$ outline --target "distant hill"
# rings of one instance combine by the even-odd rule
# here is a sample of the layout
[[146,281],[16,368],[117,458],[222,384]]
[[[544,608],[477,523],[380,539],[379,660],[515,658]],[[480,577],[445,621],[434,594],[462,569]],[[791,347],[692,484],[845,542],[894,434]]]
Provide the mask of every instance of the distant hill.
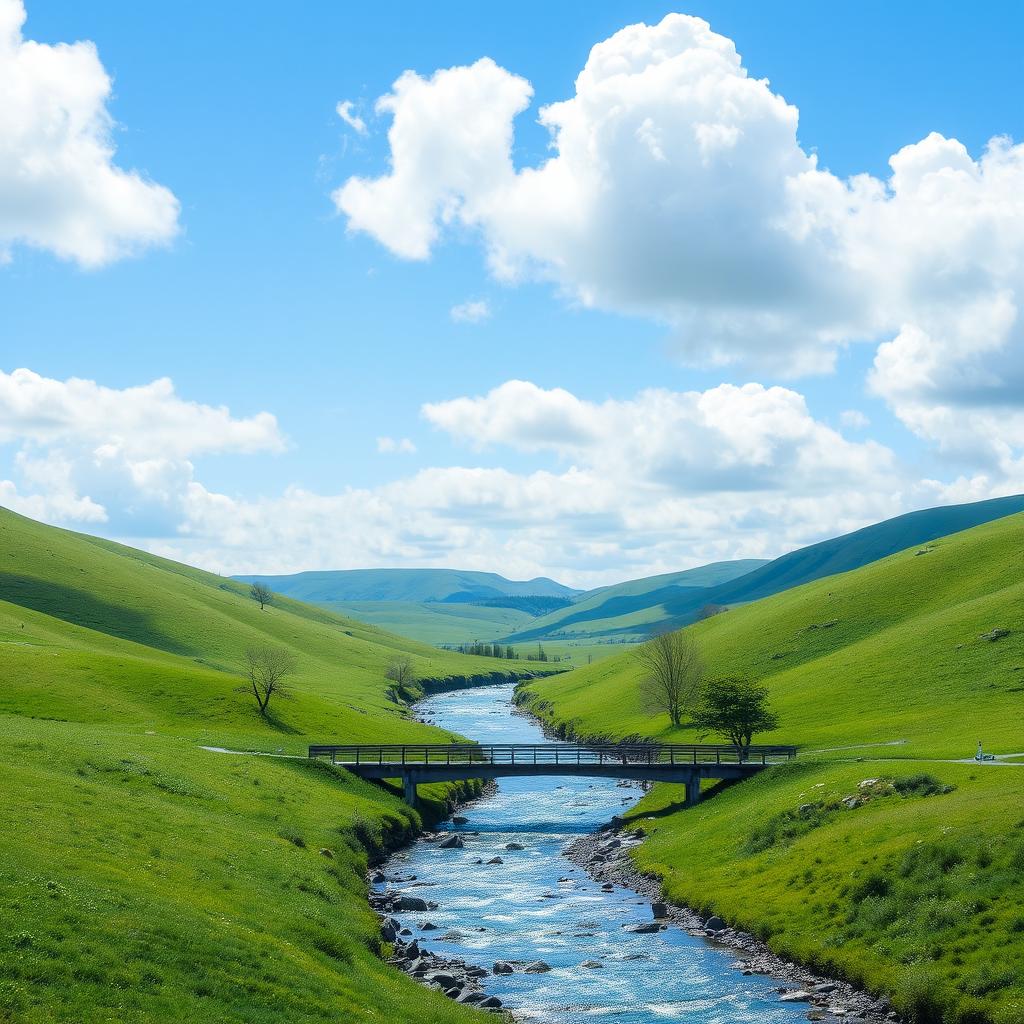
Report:
[[[690,573],[719,569],[727,575],[710,585],[698,582],[702,577],[681,573],[641,580],[585,595],[570,608],[532,621],[508,638],[513,642],[570,637],[597,639],[640,639],[656,630],[694,622],[705,607],[743,604],[828,576],[858,568],[909,547],[1024,511],[1024,494],[966,504],[940,507],[913,512],[791,552],[767,563],[718,563]],[[745,565],[753,566],[751,571],[729,573],[729,568]]]
[[303,601],[332,605],[345,602],[431,602],[470,603],[505,597],[574,597],[582,592],[543,577],[527,581],[512,581],[494,573],[467,570],[382,568],[378,569],[312,571],[288,575],[242,575],[233,578],[243,582],[263,582],[277,593]]
[[511,637],[513,641],[523,641],[555,636],[591,637],[596,638],[632,633],[642,634],[665,618],[663,608],[666,602],[686,598],[699,607],[712,602],[702,600],[701,595],[718,585],[740,578],[767,564],[767,560],[746,559],[718,562],[687,570],[634,580],[588,592],[571,605],[531,621]]

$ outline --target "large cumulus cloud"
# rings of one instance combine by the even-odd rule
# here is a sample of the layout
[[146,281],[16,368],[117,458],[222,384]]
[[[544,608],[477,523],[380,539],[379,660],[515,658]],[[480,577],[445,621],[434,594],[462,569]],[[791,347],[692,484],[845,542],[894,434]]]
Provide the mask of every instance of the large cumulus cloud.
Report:
[[115,165],[114,123],[107,108],[112,85],[92,42],[46,45],[23,38],[22,28],[26,15],[22,0],[0,0],[0,261],[9,260],[16,244],[23,244],[48,251],[86,267],[97,267],[151,245],[169,241],[178,231],[179,202],[167,188]]

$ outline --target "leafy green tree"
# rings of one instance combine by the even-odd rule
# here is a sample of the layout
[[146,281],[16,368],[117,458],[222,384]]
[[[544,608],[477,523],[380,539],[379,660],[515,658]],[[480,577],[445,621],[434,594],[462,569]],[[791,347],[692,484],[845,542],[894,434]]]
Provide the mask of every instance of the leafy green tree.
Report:
[[707,686],[701,703],[692,719],[695,727],[723,735],[735,746],[740,757],[745,758],[755,733],[773,730],[778,727],[778,719],[768,706],[768,689],[762,685],[754,683],[744,677],[732,676],[714,680]]
[[250,598],[259,603],[261,611],[268,604],[272,603],[274,595],[272,591],[265,584],[258,582],[254,582],[251,586],[249,594]]

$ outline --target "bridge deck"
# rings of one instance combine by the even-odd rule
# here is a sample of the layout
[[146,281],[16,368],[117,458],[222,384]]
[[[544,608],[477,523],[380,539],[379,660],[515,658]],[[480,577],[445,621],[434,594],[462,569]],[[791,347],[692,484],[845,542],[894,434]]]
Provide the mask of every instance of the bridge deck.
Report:
[[711,764],[763,766],[796,757],[796,747],[778,745],[749,747],[741,752],[735,746],[706,744],[553,744],[460,744],[362,745],[340,744],[310,745],[308,757],[315,759],[329,759],[332,763],[348,766],[393,766],[399,771],[417,766],[527,765],[584,766],[678,766]]
[[456,744],[379,745],[328,744],[309,746],[310,759],[325,759],[367,779],[401,778],[407,802],[415,806],[418,783],[477,778],[492,779],[507,776],[571,775],[680,783],[686,785],[687,805],[699,801],[702,778],[741,779],[762,770],[769,765],[796,757],[795,746],[753,746],[740,750],[733,746],[702,744]]

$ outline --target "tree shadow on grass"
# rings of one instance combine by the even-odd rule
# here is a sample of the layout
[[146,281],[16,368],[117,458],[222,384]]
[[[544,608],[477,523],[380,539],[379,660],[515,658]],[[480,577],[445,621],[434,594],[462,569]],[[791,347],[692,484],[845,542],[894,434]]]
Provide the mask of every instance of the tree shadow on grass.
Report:
[[0,572],[0,599],[50,616],[75,625],[178,655],[189,656],[195,653],[192,649],[158,629],[147,614],[126,604],[117,604],[103,600],[90,592],[43,579]]

